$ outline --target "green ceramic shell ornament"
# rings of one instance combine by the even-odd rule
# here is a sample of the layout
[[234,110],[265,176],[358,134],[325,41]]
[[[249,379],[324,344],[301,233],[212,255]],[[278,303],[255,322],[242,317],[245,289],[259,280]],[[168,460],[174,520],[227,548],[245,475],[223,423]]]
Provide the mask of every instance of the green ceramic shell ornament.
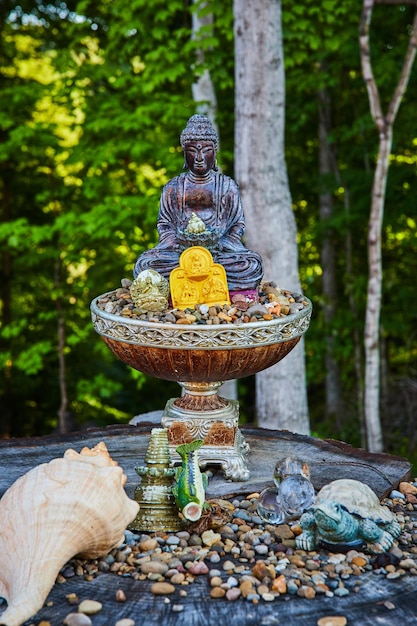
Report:
[[205,503],[205,491],[207,487],[208,480],[206,474],[201,473],[198,461],[198,450],[205,443],[201,440],[196,440],[179,446],[175,449],[181,457],[182,463],[181,467],[176,468],[176,484],[172,489],[177,505],[181,513],[186,520],[194,522],[200,519]]
[[330,547],[356,547],[366,543],[368,551],[376,554],[388,551],[401,532],[401,526],[396,520],[394,514],[386,507],[381,505],[377,496],[369,486],[359,481],[350,479],[341,479],[334,481],[323,487],[317,495],[313,507],[301,516],[300,523],[303,531],[296,539],[296,545],[299,549],[308,550],[313,550],[320,544]]
[[139,310],[144,312],[153,311],[162,311],[168,308],[169,288],[169,281],[157,271],[148,269],[141,271],[132,283],[130,287],[130,294],[135,305]]

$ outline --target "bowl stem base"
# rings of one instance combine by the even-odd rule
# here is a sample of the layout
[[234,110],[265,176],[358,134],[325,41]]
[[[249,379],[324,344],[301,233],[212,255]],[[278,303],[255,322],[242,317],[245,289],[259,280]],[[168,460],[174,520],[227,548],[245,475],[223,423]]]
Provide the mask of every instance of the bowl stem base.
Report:
[[226,479],[237,481],[245,481],[249,479],[249,471],[247,465],[247,456],[249,452],[249,447],[238,427],[239,415],[239,403],[235,400],[229,400],[217,396],[217,389],[223,383],[199,383],[198,392],[193,384],[181,383],[184,393],[180,399],[171,398],[166,404],[160,424],[167,429],[170,452],[172,461],[177,464],[182,461],[176,450],[178,445],[189,442],[195,439],[201,439],[205,442],[198,452],[200,466],[219,465],[224,473]]

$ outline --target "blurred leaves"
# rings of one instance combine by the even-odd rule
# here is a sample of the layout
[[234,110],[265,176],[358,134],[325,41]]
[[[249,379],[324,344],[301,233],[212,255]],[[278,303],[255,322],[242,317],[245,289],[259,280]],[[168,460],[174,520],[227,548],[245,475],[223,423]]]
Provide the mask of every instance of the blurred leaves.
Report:
[[[234,67],[232,2],[213,0],[196,5],[184,0],[59,1],[5,0],[0,5],[0,205],[1,300],[0,355],[4,376],[0,390],[2,433],[17,435],[45,433],[56,427],[60,402],[57,327],[61,314],[65,323],[65,358],[70,412],[76,427],[90,421],[99,424],[129,420],[134,414],[162,408],[166,400],[179,392],[177,386],[149,379],[118,362],[91,328],[89,304],[93,297],[118,286],[122,277],[131,277],[135,257],[157,242],[156,224],[161,186],[183,168],[178,139],[187,118],[195,112],[191,89],[194,78],[206,68],[196,61],[197,46],[204,46],[205,60],[216,89],[221,146],[219,157],[223,171],[233,176],[234,122]],[[358,34],[360,3],[329,0],[282,1],[287,98],[286,117],[286,157],[297,223],[301,279],[306,293],[314,302],[314,316],[305,340],[313,426],[322,420],[324,368],[323,335],[326,331],[322,311],[320,250],[323,239],[330,234],[337,250],[338,302],[333,328],[336,356],[341,365],[345,394],[351,403],[354,376],[353,331],[363,327],[367,272],[366,239],[371,184],[377,144],[359,61]],[[395,127],[393,152],[388,184],[383,248],[384,296],[382,315],[387,376],[391,381],[408,373],[416,354],[414,259],[417,252],[415,199],[417,188],[417,122],[415,110],[417,78],[414,72]],[[377,5],[372,26],[372,42],[381,94],[386,99],[397,79],[411,17],[411,7]],[[331,100],[332,131],[330,136],[341,179],[318,177],[318,91],[326,88]],[[191,10],[214,13],[214,28],[199,41],[191,39]],[[324,188],[332,194],[335,210],[332,219],[322,224],[319,219],[319,194]],[[352,238],[354,254],[352,271],[346,267],[345,237]],[[356,410],[350,406],[345,422],[345,433],[353,433],[349,420]],[[357,318],[353,319],[348,304],[351,295],[357,304]]]

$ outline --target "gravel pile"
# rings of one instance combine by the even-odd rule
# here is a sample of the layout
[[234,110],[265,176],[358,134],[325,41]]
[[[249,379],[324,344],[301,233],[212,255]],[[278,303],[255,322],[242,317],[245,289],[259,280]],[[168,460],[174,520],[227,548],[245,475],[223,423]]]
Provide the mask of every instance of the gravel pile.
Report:
[[[362,576],[366,571],[393,581],[407,575],[417,575],[417,481],[401,484],[399,489],[382,502],[393,511],[402,528],[402,534],[387,553],[374,555],[363,549],[335,553],[322,549],[306,552],[295,547],[295,537],[302,531],[297,521],[274,526],[263,522],[257,513],[258,493],[234,499],[229,506],[230,519],[220,526],[199,531],[193,525],[175,533],[136,534],[126,531],[124,544],[101,560],[88,561],[73,559],[60,572],[57,582],[62,583],[75,576],[82,576],[88,581],[104,572],[137,580],[139,590],[141,581],[151,581],[150,592],[165,602],[174,593],[172,609],[179,612],[183,609],[180,599],[186,597],[188,587],[201,577],[207,577],[211,599],[224,599],[231,602],[239,600],[255,604],[299,597],[311,600],[321,595],[329,597],[341,597],[360,592]],[[123,602],[126,598],[120,596],[117,600]]]
[[121,282],[121,287],[97,299],[97,306],[106,312],[128,318],[151,322],[179,324],[201,324],[205,325],[256,322],[263,320],[269,321],[295,313],[301,310],[308,304],[303,295],[292,293],[288,291],[279,289],[274,283],[264,283],[258,295],[258,302],[251,301],[242,294],[231,294],[231,305],[221,305],[209,306],[205,304],[198,304],[194,307],[183,310],[169,308],[163,311],[153,311],[145,312],[135,306],[130,293],[131,280],[124,278]]

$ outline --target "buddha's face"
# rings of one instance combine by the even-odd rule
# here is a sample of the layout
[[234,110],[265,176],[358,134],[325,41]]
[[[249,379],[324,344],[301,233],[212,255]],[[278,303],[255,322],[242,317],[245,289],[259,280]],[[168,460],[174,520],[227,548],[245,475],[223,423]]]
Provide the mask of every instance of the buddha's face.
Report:
[[202,175],[206,174],[213,169],[215,163],[216,153],[213,142],[211,141],[189,141],[185,146],[184,153],[186,164],[190,171],[197,175]]

